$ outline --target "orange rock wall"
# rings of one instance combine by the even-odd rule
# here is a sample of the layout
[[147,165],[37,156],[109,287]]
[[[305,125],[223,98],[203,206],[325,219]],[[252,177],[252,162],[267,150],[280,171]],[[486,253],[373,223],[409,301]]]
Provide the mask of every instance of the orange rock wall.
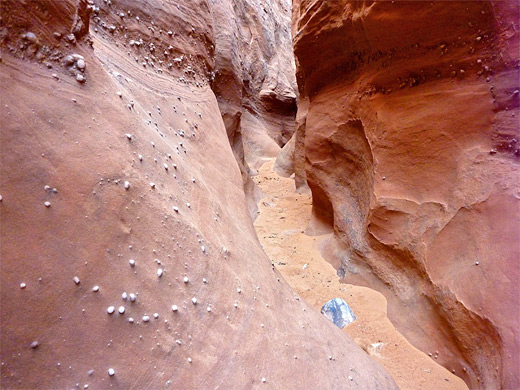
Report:
[[334,236],[323,248],[324,255],[338,268],[338,273],[346,282],[376,287],[388,297],[390,319],[410,341],[464,379],[471,388],[511,389],[520,387],[518,372],[520,347],[517,334],[520,267],[518,211],[520,197],[518,108],[519,73],[518,4],[511,2],[434,2],[380,1],[376,2],[301,0],[293,3],[293,36],[300,100],[296,133],[279,160],[279,165],[295,172],[298,187],[310,186],[313,196],[313,222],[309,231],[333,230]]

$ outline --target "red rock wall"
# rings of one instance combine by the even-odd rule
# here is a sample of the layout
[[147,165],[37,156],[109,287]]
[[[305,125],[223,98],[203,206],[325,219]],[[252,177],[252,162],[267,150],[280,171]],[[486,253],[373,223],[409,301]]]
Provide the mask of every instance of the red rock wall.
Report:
[[294,119],[296,112],[296,91],[295,68],[290,31],[290,1],[284,0],[271,1],[263,0],[234,0],[216,2],[212,7],[213,22],[215,26],[215,42],[216,48],[214,77],[211,84],[217,98],[228,136],[242,173],[248,204],[252,218],[256,217],[257,203],[261,196],[251,178],[267,158],[275,157],[294,133]]
[[336,266],[346,282],[366,284],[383,292],[388,297],[390,319],[411,342],[466,380],[470,388],[511,389],[520,387],[518,372],[520,347],[517,334],[520,267],[519,235],[519,100],[518,3],[508,2],[305,1],[293,2],[293,33],[300,101],[305,103],[298,112],[298,130],[283,156],[293,155],[292,165],[280,157],[280,164],[296,171],[297,184],[312,189],[314,222],[311,230],[328,225],[335,235],[324,247],[324,254]]
[[[8,389],[101,388],[342,388],[347,382],[355,388],[395,389],[395,384],[388,374],[338,329],[296,297],[276,271],[260,247],[248,213],[240,171],[232,152],[216,96],[209,85],[215,62],[215,29],[212,1],[97,1],[93,10],[89,35],[68,36],[78,24],[77,11],[85,4],[72,1],[2,1],[0,83],[0,178],[1,298],[0,315],[0,387]],[[138,294],[135,303],[123,298],[122,293]],[[76,53],[72,63],[66,58]],[[115,313],[106,312],[113,305]]]

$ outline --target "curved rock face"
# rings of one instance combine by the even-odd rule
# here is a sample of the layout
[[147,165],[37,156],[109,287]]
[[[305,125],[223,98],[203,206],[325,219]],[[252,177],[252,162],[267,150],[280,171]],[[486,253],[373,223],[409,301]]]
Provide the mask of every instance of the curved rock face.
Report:
[[212,88],[216,95],[229,139],[242,173],[251,218],[255,218],[260,195],[251,178],[259,167],[268,159],[276,156],[294,132],[294,119],[296,112],[296,86],[294,58],[292,48],[290,25],[291,3],[287,0],[234,0],[217,2],[211,6],[215,28],[216,61]]
[[[296,172],[297,186],[308,184],[312,191],[314,220],[330,227],[335,233],[323,252],[349,283],[369,285],[387,294],[391,321],[416,345],[463,378],[471,388],[511,389],[520,387],[518,371],[520,347],[518,339],[519,254],[519,181],[518,110],[519,101],[518,4],[511,2],[364,2],[350,1],[340,2],[313,0],[293,2],[293,32],[300,100],[296,134],[281,158],[280,166]],[[292,166],[286,159],[293,153]]]
[[[212,1],[99,1],[94,4],[64,0],[2,1],[0,82],[1,158],[0,172],[1,296],[1,387],[6,389],[95,388],[299,388],[340,388],[348,384],[355,388],[396,389],[389,375],[337,328],[296,296],[275,270],[260,246],[248,213],[240,171],[232,152],[217,99],[209,85],[215,65],[215,30]],[[92,12],[89,36],[82,33],[88,22],[82,15]],[[269,91],[267,101],[274,102]]]

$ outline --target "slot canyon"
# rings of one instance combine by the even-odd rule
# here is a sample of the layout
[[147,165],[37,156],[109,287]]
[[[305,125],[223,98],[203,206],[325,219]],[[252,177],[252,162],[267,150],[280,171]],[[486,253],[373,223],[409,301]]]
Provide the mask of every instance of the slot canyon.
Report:
[[[519,118],[520,62],[520,7],[518,1],[185,0],[0,0],[0,389],[342,389],[379,390],[520,389],[520,125]],[[329,320],[322,306],[339,297],[354,313],[353,321],[342,328]]]

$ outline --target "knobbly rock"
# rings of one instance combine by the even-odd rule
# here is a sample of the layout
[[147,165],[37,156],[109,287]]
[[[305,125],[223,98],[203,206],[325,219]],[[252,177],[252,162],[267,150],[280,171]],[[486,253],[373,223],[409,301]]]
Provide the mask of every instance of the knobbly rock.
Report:
[[76,66],[80,71],[84,71],[86,67],[86,64],[84,60],[82,59],[80,59],[76,62]]
[[[235,388],[265,376],[273,388],[342,388],[350,368],[354,368],[359,388],[393,390],[396,384],[380,366],[318,313],[302,310],[303,301],[295,301],[288,284],[278,282],[252,228],[242,174],[259,163],[264,150],[274,153],[293,131],[294,113],[268,112],[258,97],[258,91],[295,86],[289,27],[290,3],[285,0],[159,1],[95,1],[98,11],[84,37],[65,37],[72,31],[79,2],[75,0],[28,1],[2,0],[2,23],[0,93],[10,99],[0,105],[0,146],[9,152],[0,165],[0,191],[7,200],[1,204],[0,284],[11,288],[2,289],[2,314],[0,324],[1,387],[37,389],[70,388],[87,382],[90,388],[163,388],[168,380],[171,388],[198,388],[201,382]],[[14,42],[30,47],[18,34],[32,30],[44,45],[49,45],[54,70],[49,71],[26,52],[8,50]],[[74,85],[75,65],[64,66],[61,59],[72,52],[85,53],[87,84]],[[109,304],[119,308],[121,292],[140,291],[134,303],[129,292],[124,315],[105,313]],[[228,376],[211,361],[226,362],[231,356],[239,371]],[[329,354],[336,356],[334,376],[330,374],[330,362],[315,357]],[[42,184],[60,185],[60,194],[42,193]],[[203,236],[207,254],[202,253],[193,233]],[[166,271],[160,280],[156,275],[156,256]],[[161,165],[167,152],[172,154],[167,175]],[[279,363],[288,356],[298,354],[297,365]],[[71,272],[83,275],[80,286],[72,284]],[[37,335],[42,345],[35,352],[28,347]],[[182,66],[167,69],[167,63],[182,57]],[[218,251],[224,244],[232,250],[229,257]],[[88,30],[94,37],[94,50],[88,47]],[[254,301],[252,292],[257,284],[263,288]],[[25,291],[18,288],[21,277],[29,284]],[[65,36],[59,42],[51,35],[56,30]],[[129,39],[143,40],[143,44],[128,46]],[[127,259],[136,259],[140,267],[131,268]],[[131,178],[131,191],[125,192],[123,184]],[[184,138],[173,134],[177,128],[184,128]],[[192,282],[185,285],[181,278],[188,273]],[[189,65],[194,73],[180,78]],[[114,92],[124,90],[124,103]],[[149,317],[156,311],[161,316],[152,322]],[[58,83],[50,77],[53,72],[61,76]],[[97,292],[90,291],[95,284],[104,287]],[[55,208],[41,207],[48,199]],[[130,142],[122,132],[135,134]],[[171,209],[175,205],[184,210],[178,214]],[[178,312],[166,310],[177,303]],[[198,305],[190,305],[192,297],[197,297]],[[199,123],[194,137],[194,117]],[[147,156],[141,164],[137,153]],[[117,26],[112,35],[106,27]],[[235,290],[240,285],[243,291],[240,296]],[[213,283],[202,284],[203,276]],[[176,105],[178,113],[166,108]],[[147,184],[158,183],[154,191]],[[42,284],[33,280],[45,276]],[[266,325],[259,333],[259,321]],[[148,57],[146,69],[140,65]],[[169,51],[169,62],[162,54]],[[173,342],[182,337],[183,345]]]
[[38,43],[38,39],[36,35],[32,32],[27,32],[27,33],[23,35],[23,38],[28,41],[34,44]]

